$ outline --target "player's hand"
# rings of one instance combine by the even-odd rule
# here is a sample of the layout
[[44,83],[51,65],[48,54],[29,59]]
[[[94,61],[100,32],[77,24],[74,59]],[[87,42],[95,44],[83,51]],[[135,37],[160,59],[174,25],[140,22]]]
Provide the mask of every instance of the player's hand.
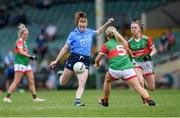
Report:
[[94,62],[96,63],[92,66],[96,67],[99,67],[101,64],[101,62]]
[[152,59],[152,57],[150,55],[146,55],[143,59],[145,61],[151,61]]
[[52,61],[49,66],[52,70],[56,65],[58,63],[56,61]]
[[37,60],[37,57],[34,55],[33,55],[28,58],[32,60]]
[[129,49],[128,48],[128,52],[131,57],[135,57],[137,56],[134,56],[131,50]]
[[114,18],[110,18],[109,20],[108,18],[108,22],[107,20],[108,24],[114,21]]

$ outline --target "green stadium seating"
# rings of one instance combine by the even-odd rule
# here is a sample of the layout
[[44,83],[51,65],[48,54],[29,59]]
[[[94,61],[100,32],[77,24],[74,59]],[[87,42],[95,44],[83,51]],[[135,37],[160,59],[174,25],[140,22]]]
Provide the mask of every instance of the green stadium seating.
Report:
[[[28,27],[30,31],[29,39],[28,41],[30,49],[31,49],[36,46],[35,45],[35,40],[39,33],[40,33],[41,25],[44,24],[51,24],[51,23],[56,25],[58,29],[58,34],[57,41],[53,42],[50,42],[49,45],[50,49],[58,48],[63,45],[70,31],[73,30],[74,26],[74,13],[78,11],[86,11],[89,22],[88,23],[89,27],[96,29],[95,28],[95,4],[96,3],[88,1],[90,2],[63,2],[59,2],[51,7],[47,9],[40,9],[33,7],[27,5],[22,8],[25,12],[30,23]],[[116,0],[112,1],[109,1],[105,2],[105,8],[104,6],[105,14],[105,20],[106,20],[113,15],[115,17],[119,15],[120,14],[127,14],[133,18],[139,18],[141,13],[145,11],[159,6],[160,5],[164,4],[168,1],[166,0],[157,0],[153,1],[147,0],[148,1],[141,0],[137,1],[127,0]],[[5,49],[2,51],[2,55],[5,55],[9,49],[12,49],[17,38],[17,28],[15,27],[6,27],[0,30],[1,45],[0,43],[1,49]],[[130,20],[127,16],[126,21]],[[118,24],[122,21],[117,20]]]

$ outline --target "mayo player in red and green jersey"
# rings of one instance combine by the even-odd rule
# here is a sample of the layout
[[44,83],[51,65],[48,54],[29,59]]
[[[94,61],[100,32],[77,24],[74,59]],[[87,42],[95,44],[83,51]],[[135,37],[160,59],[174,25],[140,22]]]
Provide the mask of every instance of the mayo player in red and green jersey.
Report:
[[151,38],[147,36],[142,34],[143,27],[140,21],[138,19],[137,21],[133,21],[131,24],[131,31],[133,35],[133,37],[129,39],[128,44],[129,44],[129,48],[131,51],[131,55],[133,59],[133,62],[135,66],[135,70],[136,70],[141,86],[144,87],[144,80],[146,81],[147,85],[147,86],[150,90],[154,90],[155,88],[155,79],[153,69],[152,61],[151,57],[156,53],[156,49],[153,43]]
[[108,57],[109,63],[108,62],[109,67],[108,71],[106,74],[103,88],[104,94],[104,98],[102,99],[98,98],[98,103],[102,105],[103,106],[108,106],[108,100],[110,93],[111,85],[111,81],[121,79],[125,81],[128,85],[132,86],[134,90],[138,92],[138,94],[142,96],[146,101],[147,104],[151,106],[155,106],[156,104],[150,97],[148,93],[140,84],[137,77],[131,61],[127,52],[128,48],[128,45],[126,41],[117,31],[115,27],[111,26],[106,29],[106,35],[108,39],[108,41],[103,45],[102,46],[100,51],[98,55],[95,60],[95,67],[99,66],[100,65],[100,61],[104,55],[105,53]]
[[44,99],[41,99],[37,97],[36,92],[34,77],[32,70],[32,69],[29,63],[29,59],[35,60],[36,58],[36,57],[29,54],[28,51],[26,43],[26,40],[28,36],[28,30],[24,24],[20,24],[18,28],[19,28],[19,30],[18,34],[19,38],[16,42],[16,46],[14,50],[16,55],[15,57],[14,68],[15,72],[14,79],[9,88],[7,92],[6,98],[5,96],[3,100],[5,102],[12,102],[11,98],[10,100],[11,94],[12,93],[13,93],[17,86],[20,82],[24,74],[25,75],[26,75],[28,79],[29,85],[29,87],[31,91],[33,99],[34,102],[38,102],[45,101]]
[[156,49],[150,37],[147,36],[142,34],[143,28],[143,27],[142,23],[138,20],[134,21],[132,21],[131,26],[131,31],[133,35],[133,37],[129,39],[128,44],[129,44],[129,48],[131,53],[131,56],[133,60],[133,64],[135,65],[135,70],[137,74],[139,81],[142,87],[144,87],[145,80],[146,81],[148,89],[153,90],[155,89],[155,79],[153,69],[153,65],[151,59],[152,56],[156,53]]

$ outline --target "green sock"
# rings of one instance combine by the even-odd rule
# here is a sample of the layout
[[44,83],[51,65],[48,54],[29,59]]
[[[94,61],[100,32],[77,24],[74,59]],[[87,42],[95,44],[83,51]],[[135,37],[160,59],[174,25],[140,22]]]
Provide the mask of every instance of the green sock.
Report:
[[32,95],[33,99],[37,98],[37,96],[38,95],[34,94]]
[[6,97],[9,98],[10,98],[11,94],[9,93],[7,93]]

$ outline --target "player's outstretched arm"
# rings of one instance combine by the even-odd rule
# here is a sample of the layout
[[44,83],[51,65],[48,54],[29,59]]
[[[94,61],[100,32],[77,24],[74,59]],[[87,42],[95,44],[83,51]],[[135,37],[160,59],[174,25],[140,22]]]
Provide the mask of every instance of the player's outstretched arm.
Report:
[[129,49],[128,44],[128,43],[124,37],[116,30],[113,30],[114,33],[117,40],[121,42],[122,42],[123,46],[128,50]]
[[96,31],[97,36],[98,35],[102,33],[103,31],[104,33],[104,31],[109,24],[114,21],[114,18],[110,18],[109,20],[108,18],[108,21],[98,29]]
[[103,57],[104,54],[100,52],[97,56],[95,60],[94,68],[95,67],[101,66],[100,65],[101,63],[100,62]]
[[68,51],[69,47],[67,43],[66,43],[60,51],[58,55],[55,60],[50,63],[49,67],[52,68],[53,68],[64,54]]

